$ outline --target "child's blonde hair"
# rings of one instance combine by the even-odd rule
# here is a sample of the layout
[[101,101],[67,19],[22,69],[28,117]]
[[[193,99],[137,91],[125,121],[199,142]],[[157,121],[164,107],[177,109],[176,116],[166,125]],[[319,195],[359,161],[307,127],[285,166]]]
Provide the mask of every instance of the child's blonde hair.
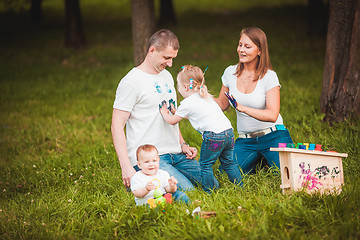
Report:
[[187,65],[183,66],[181,71],[178,73],[177,78],[179,83],[185,84],[189,84],[191,88],[199,92],[199,95],[203,98],[207,98],[211,97],[207,89],[207,85],[206,87],[205,82],[204,74],[200,68],[196,66],[190,65]]

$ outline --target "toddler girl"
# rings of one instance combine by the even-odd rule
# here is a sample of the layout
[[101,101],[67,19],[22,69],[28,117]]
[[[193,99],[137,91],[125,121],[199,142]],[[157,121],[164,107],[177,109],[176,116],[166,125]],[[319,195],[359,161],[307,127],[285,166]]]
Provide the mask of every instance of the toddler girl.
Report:
[[173,109],[173,115],[169,113],[166,104],[162,103],[160,109],[161,114],[166,122],[173,125],[179,122],[184,118],[188,119],[193,127],[202,134],[203,140],[200,153],[201,179],[201,184],[206,192],[219,187],[219,183],[214,176],[212,168],[218,158],[220,161],[221,167],[227,174],[231,182],[236,183],[240,183],[241,178],[239,169],[233,159],[234,135],[232,127],[230,122],[213,98],[208,92],[205,83],[204,75],[201,69],[195,66],[189,65],[185,65],[178,74],[177,79],[179,92],[184,98],[177,110]]

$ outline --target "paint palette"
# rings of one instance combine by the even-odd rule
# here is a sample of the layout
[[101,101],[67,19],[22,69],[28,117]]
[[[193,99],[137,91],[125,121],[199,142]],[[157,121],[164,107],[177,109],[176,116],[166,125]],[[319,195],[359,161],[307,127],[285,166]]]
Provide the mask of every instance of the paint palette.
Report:
[[341,192],[341,188],[344,183],[342,161],[342,157],[348,157],[347,153],[327,152],[293,148],[284,147],[282,148],[270,148],[271,151],[279,151],[280,165],[282,183],[280,187],[283,189],[283,193],[290,193],[293,191],[299,191],[303,190],[309,193],[319,192],[322,193],[334,193],[338,194]]

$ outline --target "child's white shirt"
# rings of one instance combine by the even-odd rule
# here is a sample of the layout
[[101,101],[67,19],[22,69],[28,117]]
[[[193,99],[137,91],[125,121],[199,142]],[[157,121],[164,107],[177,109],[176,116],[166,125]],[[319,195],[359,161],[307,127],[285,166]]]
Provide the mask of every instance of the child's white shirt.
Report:
[[[165,186],[166,188],[169,184],[168,180],[169,180],[170,176],[168,172],[163,170],[159,169],[156,174],[155,176],[149,176],[144,174],[140,171],[137,172],[132,176],[130,181],[131,185],[131,191],[133,191],[137,189],[145,187],[148,182],[151,181],[156,185],[160,183],[159,189],[161,190],[164,195],[166,193]],[[139,198],[135,197],[135,198],[136,205],[141,205],[146,204],[148,199],[150,199],[154,198],[153,194],[155,190],[151,190],[147,195],[142,198]]]
[[214,101],[212,97],[207,98],[202,98],[199,93],[195,93],[181,101],[179,106],[175,114],[183,118],[187,118],[195,129],[201,133],[205,131],[211,131],[215,133],[219,133],[232,128],[231,122],[229,120],[224,114],[218,104]]

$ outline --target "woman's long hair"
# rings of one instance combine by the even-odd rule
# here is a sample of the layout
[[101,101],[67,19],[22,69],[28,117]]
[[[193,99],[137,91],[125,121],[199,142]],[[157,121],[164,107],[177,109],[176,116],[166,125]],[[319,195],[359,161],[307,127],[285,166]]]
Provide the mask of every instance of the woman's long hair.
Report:
[[[260,55],[257,57],[258,61],[255,73],[255,80],[261,79],[266,73],[269,69],[272,70],[272,67],[269,55],[267,40],[266,34],[260,29],[256,27],[248,27],[250,28],[245,28],[241,31],[240,35],[240,39],[243,34],[244,34],[258,47],[260,51]],[[240,76],[244,68],[244,64],[239,62],[239,63],[236,69],[236,71],[234,75],[239,76]]]

